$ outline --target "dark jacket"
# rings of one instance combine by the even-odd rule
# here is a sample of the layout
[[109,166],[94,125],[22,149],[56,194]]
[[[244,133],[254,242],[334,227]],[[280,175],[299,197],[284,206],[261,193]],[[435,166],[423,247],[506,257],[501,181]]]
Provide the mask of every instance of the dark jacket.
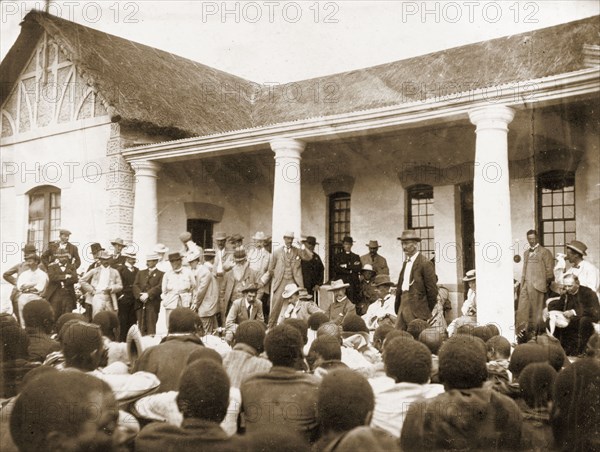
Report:
[[359,278],[361,267],[362,269],[360,258],[358,254],[352,252],[348,253],[342,251],[334,256],[334,264],[333,268],[334,272],[334,276],[332,279],[336,280],[340,279],[349,284],[348,293],[349,298],[355,303],[358,301],[360,292],[360,282]]
[[598,298],[595,292],[591,289],[580,285],[577,293],[573,295],[566,293],[561,296],[558,300],[551,301],[548,306],[548,310],[550,311],[554,310],[563,311],[575,310],[577,317],[588,317],[594,322],[600,321],[600,307]]
[[141,293],[148,293],[148,298],[147,303],[155,305],[159,308],[161,299],[162,287],[162,279],[165,274],[156,268],[151,272],[147,269],[142,270],[137,273],[132,289],[133,290],[133,294],[136,300],[136,309],[142,307],[142,304],[139,300]]
[[[50,263],[54,262],[55,258],[54,256],[59,248],[59,241],[55,241],[49,243],[46,250],[43,253],[41,257],[41,261],[47,269]],[[79,255],[77,246],[67,241],[66,246],[66,251],[70,254],[71,258],[71,262],[74,266],[77,270],[81,264],[81,260]]]
[[[408,292],[409,296],[408,301],[410,307],[415,318],[427,320],[431,317],[431,313],[437,301],[438,288],[437,288],[435,272],[433,264],[420,252],[413,263],[409,282],[410,284]],[[396,306],[400,306],[400,302],[402,295],[402,281],[399,277],[396,295]],[[408,275],[403,275],[405,279]]]
[[302,259],[301,264],[304,287],[311,293],[316,285],[322,285],[324,280],[324,266],[321,259],[317,253],[313,252],[313,256],[312,259],[306,261]]
[[76,267],[70,263],[66,265],[64,273],[58,263],[53,263],[49,265],[47,270],[49,282],[44,297],[49,301],[58,288],[65,288],[75,301],[76,294],[75,296],[74,284],[78,282],[78,276],[76,272]]
[[120,274],[123,286],[122,292],[118,296],[118,302],[128,305],[133,304],[135,299],[134,295],[133,286],[136,279],[139,269],[134,266],[130,269],[125,265],[118,267],[119,274]]
[[159,345],[148,348],[144,351],[136,362],[132,373],[139,371],[145,371],[153,373],[158,377],[161,383],[156,392],[178,391],[181,373],[185,369],[189,355],[199,347],[203,346],[201,339],[195,334],[180,334],[174,335],[170,334],[163,339]]
[[149,452],[155,452],[216,451],[239,451],[238,439],[227,435],[218,424],[197,418],[188,418],[183,420],[181,427],[165,423],[152,423],[142,428],[135,441],[135,450]]

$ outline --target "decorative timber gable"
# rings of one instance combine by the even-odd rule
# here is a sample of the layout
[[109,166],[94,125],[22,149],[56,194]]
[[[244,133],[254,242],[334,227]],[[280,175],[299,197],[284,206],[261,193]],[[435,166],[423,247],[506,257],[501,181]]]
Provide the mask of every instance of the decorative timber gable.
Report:
[[109,116],[100,97],[84,79],[79,71],[47,33],[44,33],[20,76],[13,86],[12,91],[0,111],[1,138],[13,136],[49,126],[68,123],[91,118]]

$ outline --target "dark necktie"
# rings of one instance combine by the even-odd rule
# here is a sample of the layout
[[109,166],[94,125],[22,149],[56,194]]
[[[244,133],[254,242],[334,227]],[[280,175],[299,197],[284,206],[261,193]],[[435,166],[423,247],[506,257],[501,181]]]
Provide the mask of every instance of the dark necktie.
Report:
[[403,265],[400,273],[398,290],[401,292],[402,290],[403,283],[404,279],[404,275],[406,268],[408,261],[409,263],[410,258],[408,256],[403,263]]
[[250,304],[247,308],[247,311],[248,319],[251,319],[251,308]]

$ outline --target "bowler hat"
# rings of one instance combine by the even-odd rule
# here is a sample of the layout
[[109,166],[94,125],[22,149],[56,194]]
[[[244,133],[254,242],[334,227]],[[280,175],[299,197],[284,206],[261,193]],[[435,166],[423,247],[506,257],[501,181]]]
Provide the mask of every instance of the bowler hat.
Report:
[[252,283],[245,287],[241,290],[241,293],[253,292],[257,292],[258,290],[258,289],[257,285]]
[[368,244],[365,245],[369,248],[380,248],[381,246],[379,245],[377,240],[370,240]]
[[352,243],[350,244],[354,243],[353,238],[350,236],[345,236],[342,241],[342,243]]
[[413,230],[404,230],[401,236],[397,238],[398,240],[405,241],[415,241],[419,242],[422,240],[420,236],[418,236],[416,232]]
[[100,243],[92,243],[90,247],[92,254],[95,254],[100,251],[104,250],[104,249]]
[[32,259],[36,260],[36,262],[40,263],[40,258],[37,254],[33,253],[31,254],[29,254],[24,257],[25,260]]
[[313,236],[308,236],[302,241],[304,242],[314,246],[314,245],[318,244],[315,237]]
[[346,288],[350,286],[350,284],[342,282],[344,281],[340,279],[341,280],[336,280],[331,283],[329,288],[326,290],[331,291],[337,290],[342,288]]
[[463,277],[463,281],[466,282],[472,281],[476,280],[476,270],[474,269],[466,272],[465,277]]
[[22,250],[24,254],[35,254],[37,251],[35,244],[29,243],[23,246]]
[[300,289],[296,284],[292,283],[287,285],[286,285],[283,292],[281,296],[285,299],[289,298],[296,293],[297,293],[301,290]]
[[225,232],[216,232],[214,236],[214,240],[218,240],[216,241],[222,240],[226,240],[227,238],[227,236]]
[[582,255],[582,256],[586,256],[587,254],[586,253],[587,247],[583,242],[575,240],[573,240],[566,245],[566,247]]
[[240,249],[236,249],[233,256],[235,261],[242,261],[247,259],[247,255],[245,249],[241,248]]
[[173,253],[169,254],[168,259],[170,262],[175,261],[182,260],[182,257],[180,253],[178,252]]
[[390,279],[389,275],[385,274],[380,274],[382,275],[377,275],[373,280],[373,285],[376,286],[381,286],[385,285],[390,286],[394,285],[394,284]]
[[121,238],[117,238],[112,241],[111,242],[112,245],[117,245],[126,246],[126,245],[123,239]]
[[180,241],[185,242],[191,241],[192,237],[191,233],[186,231],[186,232],[181,233],[179,236]]

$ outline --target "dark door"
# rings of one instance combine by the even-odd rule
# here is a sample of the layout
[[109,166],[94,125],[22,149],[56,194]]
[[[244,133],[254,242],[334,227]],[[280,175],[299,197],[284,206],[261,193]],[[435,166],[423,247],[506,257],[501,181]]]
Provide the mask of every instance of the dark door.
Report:
[[214,222],[205,220],[193,219],[187,219],[187,229],[192,235],[192,240],[204,249],[211,248],[213,247],[213,228]]
[[351,202],[350,194],[345,192],[337,192],[329,196],[329,255],[329,280],[333,279],[334,273],[334,256],[343,251],[342,241],[345,236],[350,235],[350,216],[351,212],[350,208]]
[[463,270],[465,272],[475,268],[474,230],[473,196],[473,187],[472,183],[467,183],[460,186],[461,200],[462,237],[462,248]]

